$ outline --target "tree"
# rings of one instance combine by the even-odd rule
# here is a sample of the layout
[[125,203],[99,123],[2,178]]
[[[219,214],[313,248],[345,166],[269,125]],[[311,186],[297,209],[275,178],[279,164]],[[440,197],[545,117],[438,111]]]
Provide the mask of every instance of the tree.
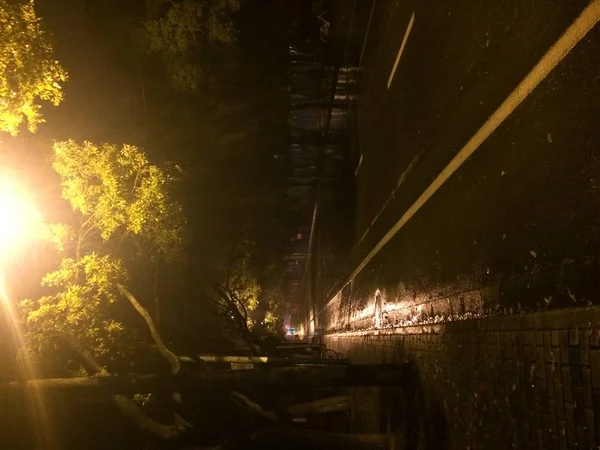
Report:
[[30,131],[35,131],[38,124],[44,121],[40,111],[42,107],[35,103],[37,99],[48,101],[57,106],[63,98],[61,85],[67,78],[67,73],[53,57],[53,50],[49,36],[35,12],[33,0],[0,0],[0,130],[16,135],[21,125],[25,119]]
[[177,166],[161,167],[151,164],[140,149],[130,145],[95,144],[67,141],[54,144],[53,166],[61,177],[62,197],[70,203],[78,221],[55,228],[63,238],[61,246],[64,257],[58,270],[46,276],[42,283],[52,291],[37,301],[27,300],[23,302],[31,342],[34,352],[48,356],[57,352],[51,337],[69,334],[106,365],[117,356],[126,357],[131,348],[125,346],[133,337],[120,320],[118,305],[123,298],[127,299],[144,318],[159,349],[176,370],[178,363],[165,347],[153,321],[131,292],[132,275],[136,266],[154,266],[161,260],[174,264],[181,263],[184,242],[185,221],[181,204],[174,198],[181,172]]
[[258,312],[257,325],[254,332],[266,336],[273,336],[282,339],[284,336],[283,324],[284,326],[284,307],[283,300],[284,296],[282,283],[284,279],[282,272],[275,264],[269,264],[263,272],[261,278],[261,284],[263,287],[260,298],[261,306]]
[[[402,373],[382,374],[378,367],[351,367],[341,364],[309,366],[306,359],[291,361],[283,367],[268,364],[261,359],[255,370],[233,371],[207,369],[206,363],[191,365],[187,371],[179,371],[179,359],[166,347],[151,317],[132,292],[133,266],[160,256],[173,265],[180,259],[185,223],[181,207],[175,199],[178,171],[151,164],[137,146],[66,142],[54,144],[53,166],[61,177],[62,195],[70,204],[77,218],[73,223],[53,227],[53,235],[64,255],[59,269],[44,278],[44,284],[52,291],[37,301],[27,300],[23,304],[33,350],[45,358],[55,353],[59,342],[70,350],[87,376],[72,376],[67,379],[32,379],[0,386],[0,394],[3,398],[32,391],[58,394],[62,397],[84,395],[89,402],[109,396],[113,403],[144,431],[165,440],[177,439],[192,425],[177,414],[185,414],[203,426],[191,438],[201,441],[203,445],[221,442],[233,448],[248,448],[248,441],[273,439],[272,424],[279,422],[284,427],[291,417],[345,410],[350,407],[347,396],[290,404],[290,398],[278,399],[281,392],[294,392],[301,388],[361,385],[377,385],[393,379],[395,384]],[[129,328],[119,318],[122,299],[128,300],[145,321],[159,350],[171,364],[173,374],[156,373],[131,375],[130,367],[115,374],[114,354],[128,357],[130,350],[124,344],[131,341]],[[253,246],[251,241],[245,240],[238,250],[236,261],[240,273],[229,280],[238,280],[229,287],[248,303],[259,295],[249,269]],[[131,395],[149,393],[161,396],[160,423],[133,401]],[[168,395],[174,392],[187,394],[187,401],[174,404]],[[319,434],[311,440],[334,440],[337,436]],[[257,401],[269,406],[278,405],[277,410],[264,409]],[[224,408],[214,407],[222,402],[228,405]],[[179,394],[173,394],[173,399],[180,400]]]
[[252,261],[255,244],[245,236],[238,245],[226,270],[224,278],[222,283],[227,292],[231,295],[238,301],[245,316],[256,310],[259,304],[259,298],[261,291]]
[[282,310],[281,306],[279,302],[275,300],[269,302],[264,315],[264,320],[263,318],[262,323],[268,333],[272,335],[279,336],[283,335],[283,319],[281,316]]
[[[61,177],[62,195],[79,217],[77,224],[54,227],[64,239],[59,247],[65,254],[58,270],[46,276],[42,283],[52,291],[36,301],[26,300],[21,303],[25,313],[30,348],[44,363],[50,359],[66,366],[68,353],[75,354],[80,364],[80,370],[90,375],[108,375],[115,370],[120,370],[119,361],[130,357],[134,351],[135,333],[120,320],[118,307],[124,297],[144,320],[157,349],[170,364],[172,373],[177,374],[180,368],[180,360],[165,344],[152,317],[133,294],[129,286],[133,265],[164,260],[174,263],[180,259],[183,246],[185,221],[181,206],[173,196],[180,175],[178,167],[161,168],[150,163],[139,148],[129,145],[94,144],[87,142],[80,144],[72,140],[54,144],[53,167]],[[176,438],[189,425],[175,414],[172,425],[166,425],[149,418],[132,399],[123,395],[112,395],[113,403],[134,421],[139,428],[166,439]]]
[[199,83],[205,75],[206,60],[209,52],[221,50],[235,42],[236,34],[231,15],[240,9],[240,0],[212,0],[208,1],[186,0],[151,0],[148,5],[147,17],[142,21],[139,35],[144,49],[150,54],[157,55],[165,64],[173,85],[177,89],[184,92],[193,92],[197,90]]
[[258,351],[260,346],[251,331],[255,323],[253,315],[259,304],[259,298],[261,290],[252,262],[254,243],[245,236],[237,246],[221,269],[222,276],[208,279],[208,285],[212,290],[211,300],[212,306],[216,307],[216,315],[222,325],[222,331],[227,337],[240,341],[246,348],[252,351]]

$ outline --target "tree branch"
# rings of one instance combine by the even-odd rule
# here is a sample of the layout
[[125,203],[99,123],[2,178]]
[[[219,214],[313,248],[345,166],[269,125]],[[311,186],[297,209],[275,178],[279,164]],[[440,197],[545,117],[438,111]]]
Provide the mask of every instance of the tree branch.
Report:
[[380,448],[385,449],[394,448],[390,446],[393,442],[394,437],[386,434],[355,434],[335,433],[323,431],[289,428],[268,428],[257,432],[254,436],[254,440],[261,442],[267,441],[272,442],[295,441],[326,446],[339,445],[367,448]]
[[350,400],[348,396],[336,396],[322,399],[310,402],[296,404],[290,405],[285,407],[285,411],[292,416],[298,416],[308,414],[326,413],[346,410],[350,409]]
[[[408,379],[406,375],[409,369],[403,365],[391,365],[325,366],[315,366],[301,365],[294,367],[264,367],[257,363],[254,370],[213,370],[187,371],[176,374],[134,374],[119,376],[110,374],[94,360],[90,366],[88,362],[83,363],[93,375],[93,367],[103,371],[96,373],[102,376],[55,379],[36,379],[0,384],[0,394],[7,392],[18,392],[29,389],[39,389],[46,392],[94,395],[128,394],[150,392],[173,392],[184,389],[238,391],[235,397],[252,410],[258,410],[255,403],[238,393],[240,388],[289,390],[336,387],[385,386],[405,386]],[[288,406],[283,409],[290,414],[299,414],[325,412],[324,406],[346,404],[342,397],[334,397],[308,403]],[[76,349],[75,351],[80,360],[84,360]]]
[[277,416],[272,412],[267,412],[258,404],[249,399],[248,397],[236,391],[231,391],[230,396],[231,400],[238,406],[254,414],[256,414],[262,417],[268,421],[278,421]]
[[86,230],[86,228],[94,217],[95,217],[95,213],[90,215],[87,219],[84,220],[84,214],[81,218],[81,223],[77,235],[77,240],[75,254],[76,252],[76,261],[80,260],[82,246],[84,242],[84,240],[87,236],[94,228],[94,226],[89,226]]
[[181,436],[184,431],[191,427],[187,422],[183,422],[176,416],[174,425],[168,426],[153,420],[144,413],[142,409],[137,406],[131,399],[123,395],[115,395],[111,398],[120,410],[132,419],[141,430],[164,440],[173,440]]
[[100,397],[117,394],[130,395],[151,392],[162,392],[169,393],[182,388],[191,386],[194,382],[192,377],[188,378],[173,374],[149,374],[139,375],[135,374],[114,376],[104,372],[92,376],[69,378],[32,379],[12,382],[0,385],[0,392],[17,394],[29,390],[42,392],[46,395],[56,394],[61,396],[70,395],[83,395],[87,397]]
[[256,355],[256,351],[253,347],[261,348],[259,343],[253,338],[248,327],[247,320],[242,314],[235,301],[228,293],[219,283],[214,280],[208,280],[209,285],[221,299],[225,302],[227,306],[222,305],[227,312],[232,315],[237,326],[240,336]]
[[153,289],[155,313],[155,318],[157,329],[159,329],[161,325],[160,316],[160,299],[158,291],[159,284],[159,275],[160,259],[160,255],[156,257],[154,278],[153,283]]
[[[125,395],[117,394],[111,397],[114,404],[137,425],[138,428],[152,435],[165,440],[171,440],[179,437],[190,424],[183,426],[177,422],[173,425],[169,426],[153,420],[145,414],[141,408]],[[108,379],[113,379],[103,366],[100,365],[93,357],[71,334],[63,333],[61,336],[64,341],[77,355],[88,373],[100,375]],[[38,387],[49,380],[30,380],[27,385],[37,382]],[[98,380],[94,380],[86,377],[84,382],[91,383],[86,380],[92,380],[92,384],[98,384]],[[69,384],[64,382],[60,383],[49,383],[55,386]],[[82,382],[82,380],[72,379],[77,384]]]
[[116,258],[119,254],[121,249],[121,247],[126,237],[129,235],[130,231],[131,230],[126,230],[121,236],[119,239],[118,243],[116,245],[115,252],[115,256]]
[[84,347],[80,343],[74,336],[69,333],[63,332],[59,336],[76,355],[86,371],[90,375],[110,376],[109,372],[95,360],[92,354]]
[[178,373],[181,366],[180,362],[176,355],[166,346],[152,318],[146,309],[142,306],[128,289],[118,282],[117,286],[121,294],[125,296],[136,310],[142,317],[145,321],[150,331],[152,337],[157,346],[159,351],[170,364],[171,365],[172,373]]
[[91,214],[90,214],[87,219],[84,220],[85,215],[83,213],[82,215],[80,227],[80,231],[82,229],[89,224],[94,217],[95,217],[96,213],[95,212]]
[[[309,414],[320,414],[341,411],[345,411],[351,408],[350,401],[348,396],[337,396],[304,403],[289,405],[284,407],[285,414],[294,417],[303,416]],[[238,406],[271,422],[275,422],[279,420],[277,412],[266,411],[258,404],[254,402],[244,395],[237,391],[231,391],[230,396],[231,400]]]

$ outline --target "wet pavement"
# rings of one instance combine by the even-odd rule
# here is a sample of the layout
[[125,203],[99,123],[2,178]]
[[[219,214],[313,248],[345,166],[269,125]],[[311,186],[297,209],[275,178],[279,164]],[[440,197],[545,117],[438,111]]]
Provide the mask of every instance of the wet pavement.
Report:
[[[360,11],[354,36],[361,62],[355,107],[360,158],[357,174],[356,243],[353,266],[360,269],[316,316],[315,328],[324,332],[325,343],[355,363],[406,362],[415,370],[399,389],[355,389],[352,433],[379,432],[395,436],[393,448],[451,449],[560,448],[600,448],[600,298],[598,249],[600,197],[600,28],[596,24],[560,61],[514,109],[432,196],[416,209],[412,206],[538,63],[589,4],[600,13],[600,2],[574,1],[489,1],[415,2],[355,0],[355,11]],[[380,243],[412,207],[414,213],[384,246]]]
[[[478,149],[424,205],[358,275],[344,292],[352,294],[355,311],[372,303],[377,289],[384,293],[384,303],[427,305],[437,299],[451,299],[461,293],[480,291],[473,313],[522,311],[599,304],[597,275],[600,159],[600,28],[596,25]],[[363,28],[369,30],[364,46],[357,103],[358,131],[362,161],[357,174],[357,245],[354,262],[359,263],[408,209],[584,9],[588,1],[506,1],[400,2],[392,1],[359,2]],[[392,69],[413,13],[413,25],[388,89]],[[454,312],[469,312],[469,308],[456,303]]]

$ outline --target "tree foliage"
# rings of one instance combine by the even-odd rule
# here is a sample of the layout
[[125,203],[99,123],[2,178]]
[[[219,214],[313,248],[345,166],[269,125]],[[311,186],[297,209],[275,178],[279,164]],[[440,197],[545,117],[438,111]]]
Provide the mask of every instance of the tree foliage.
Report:
[[259,300],[261,289],[252,259],[253,257],[254,243],[245,237],[238,246],[230,262],[224,276],[223,285],[228,294],[237,302],[244,315],[250,320],[248,313],[256,310],[259,304]]
[[88,142],[79,143],[71,140],[54,144],[53,166],[61,178],[62,195],[80,215],[81,220],[76,238],[75,256],[84,248],[94,247],[94,237],[100,236],[102,246],[113,243],[112,251],[118,252],[126,237],[152,258],[161,257],[169,262],[181,257],[184,244],[184,230],[186,223],[181,204],[173,199],[181,174],[181,169],[176,164],[162,168],[149,162],[142,150],[135,146],[125,144],[121,146],[106,143],[98,145]]
[[269,309],[266,311],[265,316],[262,322],[264,326],[268,333],[276,335],[279,335],[283,333],[283,320],[280,315],[277,314],[279,305],[275,303],[273,304],[269,304]]
[[[64,258],[59,268],[45,277],[42,283],[50,292],[37,301],[27,300],[22,302],[33,350],[47,356],[56,350],[48,338],[61,333],[69,333],[105,363],[116,355],[125,356],[134,334],[124,326],[119,316],[121,299],[125,297],[138,309],[137,301],[126,287],[136,266],[148,264],[160,258],[173,262],[180,260],[183,247],[185,221],[181,205],[173,198],[180,171],[176,168],[163,168],[149,163],[141,149],[128,145],[96,144],[67,141],[54,144],[53,166],[61,177],[63,198],[69,202],[78,217],[78,226],[70,226],[70,233],[65,226],[53,227],[67,241],[62,243]],[[120,256],[125,248],[127,255]]]
[[283,336],[283,327],[284,305],[281,300],[285,297],[282,289],[283,277],[281,273],[275,265],[269,265],[261,276],[263,288],[261,292],[261,303],[259,327],[256,331],[266,335],[276,336],[282,338]]
[[55,105],[59,104],[63,97],[61,85],[67,78],[67,73],[53,57],[53,51],[49,35],[44,29],[40,20],[36,15],[33,0],[0,0],[0,130],[16,135],[21,124],[26,119],[29,131],[35,131],[38,124],[44,121],[40,111],[42,107],[35,103],[37,99],[48,101]]
[[125,345],[132,340],[132,334],[127,332],[122,323],[116,319],[114,308],[119,296],[115,286],[126,279],[126,273],[121,263],[107,255],[102,256],[92,252],[78,261],[70,258],[63,259],[58,269],[44,277],[41,284],[55,292],[41,298],[36,302],[27,299],[21,304],[26,316],[29,329],[29,342],[32,350],[37,354],[55,358],[55,338],[67,333],[76,336],[82,345],[92,351],[97,358],[106,363],[107,359],[116,355],[126,356],[129,352]]
[[152,0],[149,4],[147,17],[142,21],[140,29],[141,42],[148,53],[156,55],[164,62],[171,78],[173,86],[180,91],[189,92],[196,91],[205,71],[201,61],[205,61],[208,52],[217,49],[221,50],[235,41],[236,33],[231,15],[240,9],[240,0],[210,0],[206,1],[190,0]]

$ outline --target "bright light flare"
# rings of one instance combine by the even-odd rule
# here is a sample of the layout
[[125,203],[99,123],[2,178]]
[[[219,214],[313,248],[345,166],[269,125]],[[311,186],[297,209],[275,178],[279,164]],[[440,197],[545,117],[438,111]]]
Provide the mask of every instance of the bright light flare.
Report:
[[40,213],[24,192],[20,189],[18,185],[6,179],[0,179],[0,261],[3,261],[14,252],[20,250],[28,241],[36,238],[39,233],[40,227],[42,223],[42,218]]

